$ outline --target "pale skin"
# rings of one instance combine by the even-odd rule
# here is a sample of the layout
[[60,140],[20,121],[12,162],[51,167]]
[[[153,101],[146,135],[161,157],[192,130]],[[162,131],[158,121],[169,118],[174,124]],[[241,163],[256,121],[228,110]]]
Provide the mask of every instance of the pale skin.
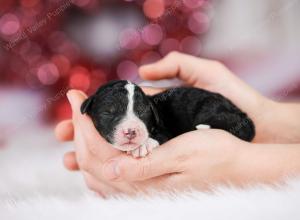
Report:
[[[75,152],[70,152],[64,155],[64,165],[70,170],[80,170],[83,174],[88,187],[105,197],[121,193],[134,196],[137,192],[148,192],[148,190],[184,190],[190,187],[201,190],[206,190],[213,186],[228,184],[239,186],[255,183],[276,183],[291,175],[300,175],[300,105],[279,103],[269,100],[258,93],[238,78],[219,62],[198,58],[174,52],[156,63],[140,67],[139,72],[142,78],[152,80],[178,78],[188,85],[220,93],[228,98],[252,118],[256,126],[257,135],[252,143],[245,142],[224,131],[214,129],[193,131],[177,137],[162,145],[145,158],[135,159],[115,149],[101,137],[95,129],[89,117],[80,113],[80,106],[87,96],[81,92],[73,90],[67,93],[73,112],[72,120],[66,120],[57,125],[55,133],[58,139],[62,141],[75,141]],[[144,88],[145,92],[149,94],[157,93],[158,89]]]

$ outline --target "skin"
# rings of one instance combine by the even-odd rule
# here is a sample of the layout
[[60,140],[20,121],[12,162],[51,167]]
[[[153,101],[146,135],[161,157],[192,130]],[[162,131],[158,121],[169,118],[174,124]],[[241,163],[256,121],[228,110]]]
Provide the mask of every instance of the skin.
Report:
[[[194,57],[175,52],[170,54],[161,60],[153,64],[141,67],[139,71],[142,78],[152,80],[179,78],[188,85],[205,89],[222,94],[228,98],[252,118],[256,126],[257,134],[253,143],[244,142],[224,131],[214,129],[193,131],[177,137],[162,145],[145,158],[135,159],[116,150],[99,135],[88,116],[81,115],[79,111],[81,103],[86,99],[86,95],[79,91],[69,91],[67,95],[73,110],[72,120],[64,121],[57,125],[55,132],[58,139],[62,141],[75,141],[75,152],[70,152],[64,155],[64,164],[68,170],[81,170],[89,188],[104,197],[120,194],[134,195],[138,192],[146,193],[150,190],[184,190],[191,187],[201,190],[209,190],[212,186],[230,184],[242,187],[254,183],[265,183],[272,184],[280,181],[288,175],[300,175],[300,120],[296,120],[300,114],[300,105],[279,103],[270,100],[262,96],[230,72],[225,66],[218,62]],[[158,89],[144,88],[145,92],[152,94],[156,93]]]

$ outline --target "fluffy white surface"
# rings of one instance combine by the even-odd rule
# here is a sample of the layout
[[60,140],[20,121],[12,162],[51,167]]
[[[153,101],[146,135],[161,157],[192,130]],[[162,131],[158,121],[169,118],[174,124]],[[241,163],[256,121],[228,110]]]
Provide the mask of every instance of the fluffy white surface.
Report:
[[26,133],[16,135],[8,142],[9,147],[0,151],[0,220],[21,219],[74,219],[152,219],[260,219],[300,219],[300,180],[293,180],[287,186],[274,189],[267,187],[256,187],[248,190],[226,189],[220,189],[214,194],[208,194],[197,192],[177,196],[131,199],[127,198],[104,200],[87,191],[80,174],[67,172],[62,166],[61,159],[64,152],[72,146],[60,145],[55,141],[51,131],[46,129],[27,129]]

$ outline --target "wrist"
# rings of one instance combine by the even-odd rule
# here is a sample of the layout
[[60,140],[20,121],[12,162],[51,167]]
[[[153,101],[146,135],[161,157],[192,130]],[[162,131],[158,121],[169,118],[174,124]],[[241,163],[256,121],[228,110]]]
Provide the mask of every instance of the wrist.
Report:
[[255,143],[272,143],[274,140],[275,135],[276,137],[276,129],[272,126],[274,126],[275,121],[274,121],[276,117],[279,105],[279,103],[273,101],[267,98],[263,97],[259,97],[260,101],[260,105],[255,106],[258,108],[254,111],[255,113],[252,119],[253,119],[255,126],[256,133],[255,138],[253,141]]
[[285,143],[289,144],[296,143],[300,143],[300,122],[299,117],[300,113],[300,109],[299,105],[295,104],[291,104],[281,103],[270,100],[266,100],[265,103],[261,109],[263,113],[256,118],[256,131],[257,129],[256,136],[254,142],[267,143]]
[[271,144],[250,144],[246,147],[240,149],[236,158],[235,166],[234,166],[232,172],[232,182],[237,185],[243,186],[248,184],[259,183],[263,183],[272,184],[276,182],[279,182],[290,176],[299,175],[300,173],[300,145],[294,144],[289,145]]

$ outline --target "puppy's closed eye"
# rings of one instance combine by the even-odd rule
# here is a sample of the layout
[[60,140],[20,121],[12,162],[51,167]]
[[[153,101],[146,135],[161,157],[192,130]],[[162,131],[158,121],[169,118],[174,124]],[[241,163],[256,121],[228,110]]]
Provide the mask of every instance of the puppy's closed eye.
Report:
[[116,113],[117,109],[112,105],[110,107],[109,105],[107,109],[106,107],[103,111],[103,113],[108,114],[112,114]]
[[113,112],[105,111],[106,112],[101,112],[100,115],[106,117],[113,117]]

